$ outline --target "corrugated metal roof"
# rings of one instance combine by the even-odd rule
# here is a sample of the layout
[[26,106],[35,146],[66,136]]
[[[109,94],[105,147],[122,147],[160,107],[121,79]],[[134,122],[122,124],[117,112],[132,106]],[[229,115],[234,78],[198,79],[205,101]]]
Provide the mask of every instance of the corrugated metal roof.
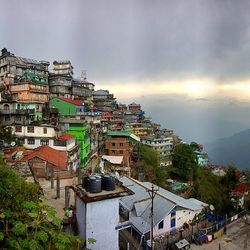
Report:
[[113,164],[121,164],[123,160],[123,156],[116,156],[104,155],[103,154],[102,159],[104,159],[108,161]]
[[[150,214],[151,202],[150,197],[148,191],[152,188],[152,183],[148,182],[140,182],[134,179],[126,177],[122,177],[120,180],[123,184],[125,186],[130,189],[135,193],[134,195],[121,198],[121,202],[130,211],[130,217],[129,219],[138,230],[142,233],[146,233],[150,231]],[[153,186],[158,190],[154,199],[154,225],[156,225],[177,206],[195,211],[201,211],[206,204],[195,199],[185,199],[155,185]]]
[[[155,186],[154,184],[155,188],[159,189],[157,193],[163,196],[167,199],[174,202],[179,206],[185,208],[187,208],[194,211],[199,210],[200,210],[203,208],[200,203],[199,205],[197,202],[193,202],[192,200],[186,199],[182,197],[168,191],[164,189],[159,187],[156,184]],[[152,184],[153,183],[148,182],[144,182],[141,184],[148,188],[151,188]]]
[[[151,202],[150,197],[148,191],[149,189],[145,187],[142,183],[131,178],[123,177],[119,180],[123,183],[123,185],[132,190],[135,194],[129,197],[125,197],[121,198],[122,203],[124,203],[129,209],[131,211],[130,216],[130,220],[137,229],[141,232],[147,233],[150,229],[150,214]],[[154,221],[155,225],[159,223],[166,215],[170,213],[173,208],[175,207],[175,203],[168,200],[161,196],[156,194],[154,201]]]

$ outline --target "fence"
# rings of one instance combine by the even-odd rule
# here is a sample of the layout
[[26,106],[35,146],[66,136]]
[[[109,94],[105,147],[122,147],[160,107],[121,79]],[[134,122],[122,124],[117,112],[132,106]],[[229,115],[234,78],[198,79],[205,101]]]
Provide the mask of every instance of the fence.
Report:
[[[197,244],[201,244],[205,243],[207,239],[206,235],[211,235],[212,239],[216,239],[222,236],[226,230],[226,226],[244,216],[245,211],[243,211],[229,218],[216,215],[210,214],[205,215],[205,220],[192,225],[185,229],[180,228],[172,231],[168,235],[159,237],[155,241],[155,249],[171,249],[175,243],[184,238],[190,242]],[[209,227],[203,225],[207,225],[208,223]]]

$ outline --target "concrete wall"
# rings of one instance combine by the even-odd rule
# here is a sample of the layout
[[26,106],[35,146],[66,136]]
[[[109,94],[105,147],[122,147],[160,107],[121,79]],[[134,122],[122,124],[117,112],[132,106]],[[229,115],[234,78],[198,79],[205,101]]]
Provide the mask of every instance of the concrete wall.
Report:
[[119,198],[111,199],[88,203],[85,205],[77,196],[76,203],[76,211],[77,223],[79,231],[79,235],[85,240],[89,238],[94,238],[97,242],[94,244],[87,244],[87,248],[94,250],[101,250],[105,249],[112,250],[119,250],[118,232],[115,228],[119,223]]
[[113,156],[123,156],[123,161],[125,165],[129,165],[130,163],[130,161],[132,149],[131,143],[129,142],[127,138],[113,137],[114,138],[107,139],[105,143],[105,147],[106,151],[107,154]]
[[184,223],[190,223],[193,219],[195,215],[195,214],[199,214],[201,211],[202,210],[194,211],[187,209],[185,209],[177,208],[176,213],[176,226],[177,228],[181,227]]
[[153,232],[154,236],[164,235],[165,234],[171,230],[175,228],[179,228],[183,226],[184,223],[190,223],[193,219],[195,215],[201,212],[201,210],[197,211],[193,211],[191,210],[178,207],[177,206],[176,215],[176,226],[172,228],[171,227],[171,222],[170,224],[171,218],[171,214],[166,215],[164,218],[164,227],[161,229],[158,228],[158,224],[154,227],[154,231]]
[[164,227],[161,229],[158,228],[158,224],[154,227],[153,234],[155,236],[157,236],[165,234],[171,230],[170,223],[171,218],[170,214],[169,214],[165,216],[164,219]]
[[49,102],[51,102],[51,106],[55,108],[58,108],[59,109],[59,113],[62,115],[76,115],[76,108],[79,107],[71,103],[65,101],[58,98],[54,98]]
[[[23,136],[30,137],[36,137],[51,138],[55,137],[57,135],[54,127],[40,126],[34,126],[30,125],[32,126],[22,126],[22,130],[21,132],[17,132],[14,125],[13,127],[12,125],[13,132],[16,136],[25,137]],[[34,127],[34,132],[28,132],[28,127]],[[44,133],[44,128],[47,128],[47,133]]]

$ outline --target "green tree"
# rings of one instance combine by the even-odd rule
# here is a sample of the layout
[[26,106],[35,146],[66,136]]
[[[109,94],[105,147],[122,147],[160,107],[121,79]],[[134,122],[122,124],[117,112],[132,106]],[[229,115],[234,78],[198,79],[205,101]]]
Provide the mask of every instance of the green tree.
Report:
[[229,192],[233,190],[238,181],[238,179],[236,175],[236,167],[233,165],[229,165],[226,172],[226,175],[221,178],[221,183],[227,188],[227,192]]
[[13,139],[12,131],[10,127],[6,127],[2,126],[0,128],[0,138],[4,140],[4,142],[8,143],[9,144],[13,141],[14,137]]
[[187,144],[180,144],[176,145],[173,151],[173,156],[172,161],[173,167],[171,172],[172,172],[173,177],[178,177],[183,180],[188,180],[192,178],[193,180],[196,178],[196,174],[198,166],[197,161],[195,154],[193,150],[193,147]]
[[38,186],[32,183],[27,182],[16,174],[12,169],[6,166],[0,166],[0,201],[1,199],[0,208],[0,249],[63,249],[74,249],[75,244],[80,244],[80,238],[62,232],[61,219],[56,216],[56,212],[53,208],[43,203],[44,197],[38,196]]
[[190,143],[190,145],[193,149],[195,152],[195,150],[199,150],[200,149],[199,144],[193,141]]
[[141,145],[139,150],[140,152],[140,160],[137,164],[136,166],[137,174],[142,172],[143,173],[146,180],[154,183],[160,186],[164,186],[165,182],[165,180],[167,177],[167,172],[165,167],[161,167],[160,165],[159,156],[157,152],[151,148],[147,146]]
[[197,171],[197,177],[193,184],[193,190],[191,194],[191,197],[193,197],[202,201],[208,204],[212,204],[215,208],[217,213],[222,214],[227,214],[229,215],[233,210],[233,205],[227,192],[225,187],[221,184],[220,179],[220,177],[213,175],[210,170],[199,168]]

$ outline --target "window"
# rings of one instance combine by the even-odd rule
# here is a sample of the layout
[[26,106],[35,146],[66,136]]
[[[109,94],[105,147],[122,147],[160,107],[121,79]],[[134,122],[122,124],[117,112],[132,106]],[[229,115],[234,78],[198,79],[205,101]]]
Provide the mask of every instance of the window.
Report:
[[34,133],[34,127],[28,126],[27,129],[28,133]]
[[123,154],[123,151],[122,150],[118,151],[121,153],[119,154]]
[[16,116],[15,119],[17,121],[21,121],[21,116]]
[[41,139],[40,141],[40,145],[49,145],[49,140],[47,139]]
[[158,229],[163,229],[164,227],[164,220],[162,220],[158,225]]
[[22,132],[22,126],[15,126],[15,132]]
[[5,121],[10,121],[10,116],[5,116]]
[[33,138],[28,138],[28,144],[30,145],[34,145],[35,143],[35,139]]
[[175,211],[171,213],[171,228],[176,226],[176,212]]
[[[43,133],[46,134],[47,134],[47,128],[43,128]],[[47,145],[48,145],[48,144],[47,143]]]
[[115,146],[115,143],[112,143],[112,146]]
[[4,104],[3,107],[4,112],[5,111],[9,111],[10,109],[9,105],[8,104]]
[[115,150],[112,150],[113,155],[115,152]]
[[123,146],[123,143],[120,143],[120,146]]

